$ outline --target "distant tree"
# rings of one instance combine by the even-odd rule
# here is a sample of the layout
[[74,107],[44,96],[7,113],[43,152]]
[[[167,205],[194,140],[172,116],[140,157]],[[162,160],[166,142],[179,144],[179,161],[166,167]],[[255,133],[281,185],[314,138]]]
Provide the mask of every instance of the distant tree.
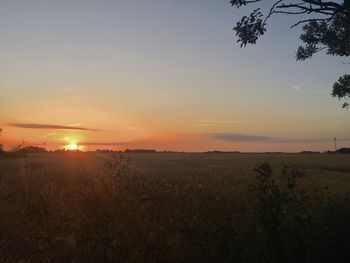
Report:
[[[254,0],[230,0],[230,4],[234,7],[239,8],[244,6],[261,2],[270,3],[269,10],[264,16],[260,8],[254,9],[249,16],[243,16],[233,29],[234,29],[238,38],[237,42],[244,48],[247,44],[255,44],[259,37],[265,34],[268,20],[274,15],[278,14],[287,15],[298,15],[300,16],[297,22],[291,26],[292,28],[299,25],[303,25],[303,32],[299,37],[305,45],[298,47],[296,54],[296,60],[304,60],[312,57],[313,55],[321,50],[326,50],[327,54],[334,56],[350,57],[350,0],[339,1],[317,0],[276,0],[272,1]],[[333,91],[331,95],[340,99],[350,100],[350,75],[345,73],[333,86]],[[348,102],[344,102],[342,106],[346,108],[350,106]]]

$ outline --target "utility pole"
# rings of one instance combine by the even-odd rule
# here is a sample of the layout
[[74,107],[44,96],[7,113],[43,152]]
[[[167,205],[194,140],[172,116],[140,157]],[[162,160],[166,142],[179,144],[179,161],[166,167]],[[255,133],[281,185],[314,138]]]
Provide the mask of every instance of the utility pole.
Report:
[[334,137],[335,149],[335,153],[337,150],[337,141],[336,137]]

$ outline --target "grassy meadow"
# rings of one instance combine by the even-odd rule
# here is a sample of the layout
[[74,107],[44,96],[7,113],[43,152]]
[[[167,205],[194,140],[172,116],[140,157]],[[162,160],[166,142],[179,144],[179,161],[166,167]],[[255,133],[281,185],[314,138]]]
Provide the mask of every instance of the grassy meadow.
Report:
[[98,153],[67,152],[37,154],[15,159],[0,159],[0,262],[309,262],[350,262],[350,155],[332,154],[232,154],[162,153],[146,154],[136,153],[119,155]]

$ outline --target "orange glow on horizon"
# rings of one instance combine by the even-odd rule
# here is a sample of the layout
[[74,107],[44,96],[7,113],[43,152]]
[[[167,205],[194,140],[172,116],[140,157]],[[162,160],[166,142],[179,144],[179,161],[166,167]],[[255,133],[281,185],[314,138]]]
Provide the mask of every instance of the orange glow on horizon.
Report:
[[76,143],[70,143],[70,144],[65,146],[65,148],[66,150],[75,151],[79,150],[79,145]]

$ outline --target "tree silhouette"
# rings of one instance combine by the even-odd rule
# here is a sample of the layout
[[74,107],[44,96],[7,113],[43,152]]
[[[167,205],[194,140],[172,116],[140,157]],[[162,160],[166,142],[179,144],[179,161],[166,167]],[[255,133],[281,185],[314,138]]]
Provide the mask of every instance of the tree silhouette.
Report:
[[[299,15],[300,19],[290,27],[302,25],[303,33],[299,36],[304,45],[298,47],[296,54],[296,60],[304,60],[310,58],[316,53],[325,49],[327,54],[334,56],[350,57],[350,0],[345,0],[341,3],[337,1],[311,0],[301,0],[297,1],[285,0],[274,1],[267,1],[271,3],[269,11],[264,15],[260,8],[253,10],[249,16],[243,16],[233,29],[236,33],[240,46],[244,47],[248,44],[255,44],[259,37],[265,34],[267,23],[271,16],[278,14],[287,15]],[[333,86],[333,91],[331,95],[340,99],[350,100],[350,75],[346,74],[340,78]],[[257,4],[264,0],[231,0],[230,3],[233,7],[239,8],[251,4]],[[350,107],[349,103],[345,102],[341,105],[345,108]]]

